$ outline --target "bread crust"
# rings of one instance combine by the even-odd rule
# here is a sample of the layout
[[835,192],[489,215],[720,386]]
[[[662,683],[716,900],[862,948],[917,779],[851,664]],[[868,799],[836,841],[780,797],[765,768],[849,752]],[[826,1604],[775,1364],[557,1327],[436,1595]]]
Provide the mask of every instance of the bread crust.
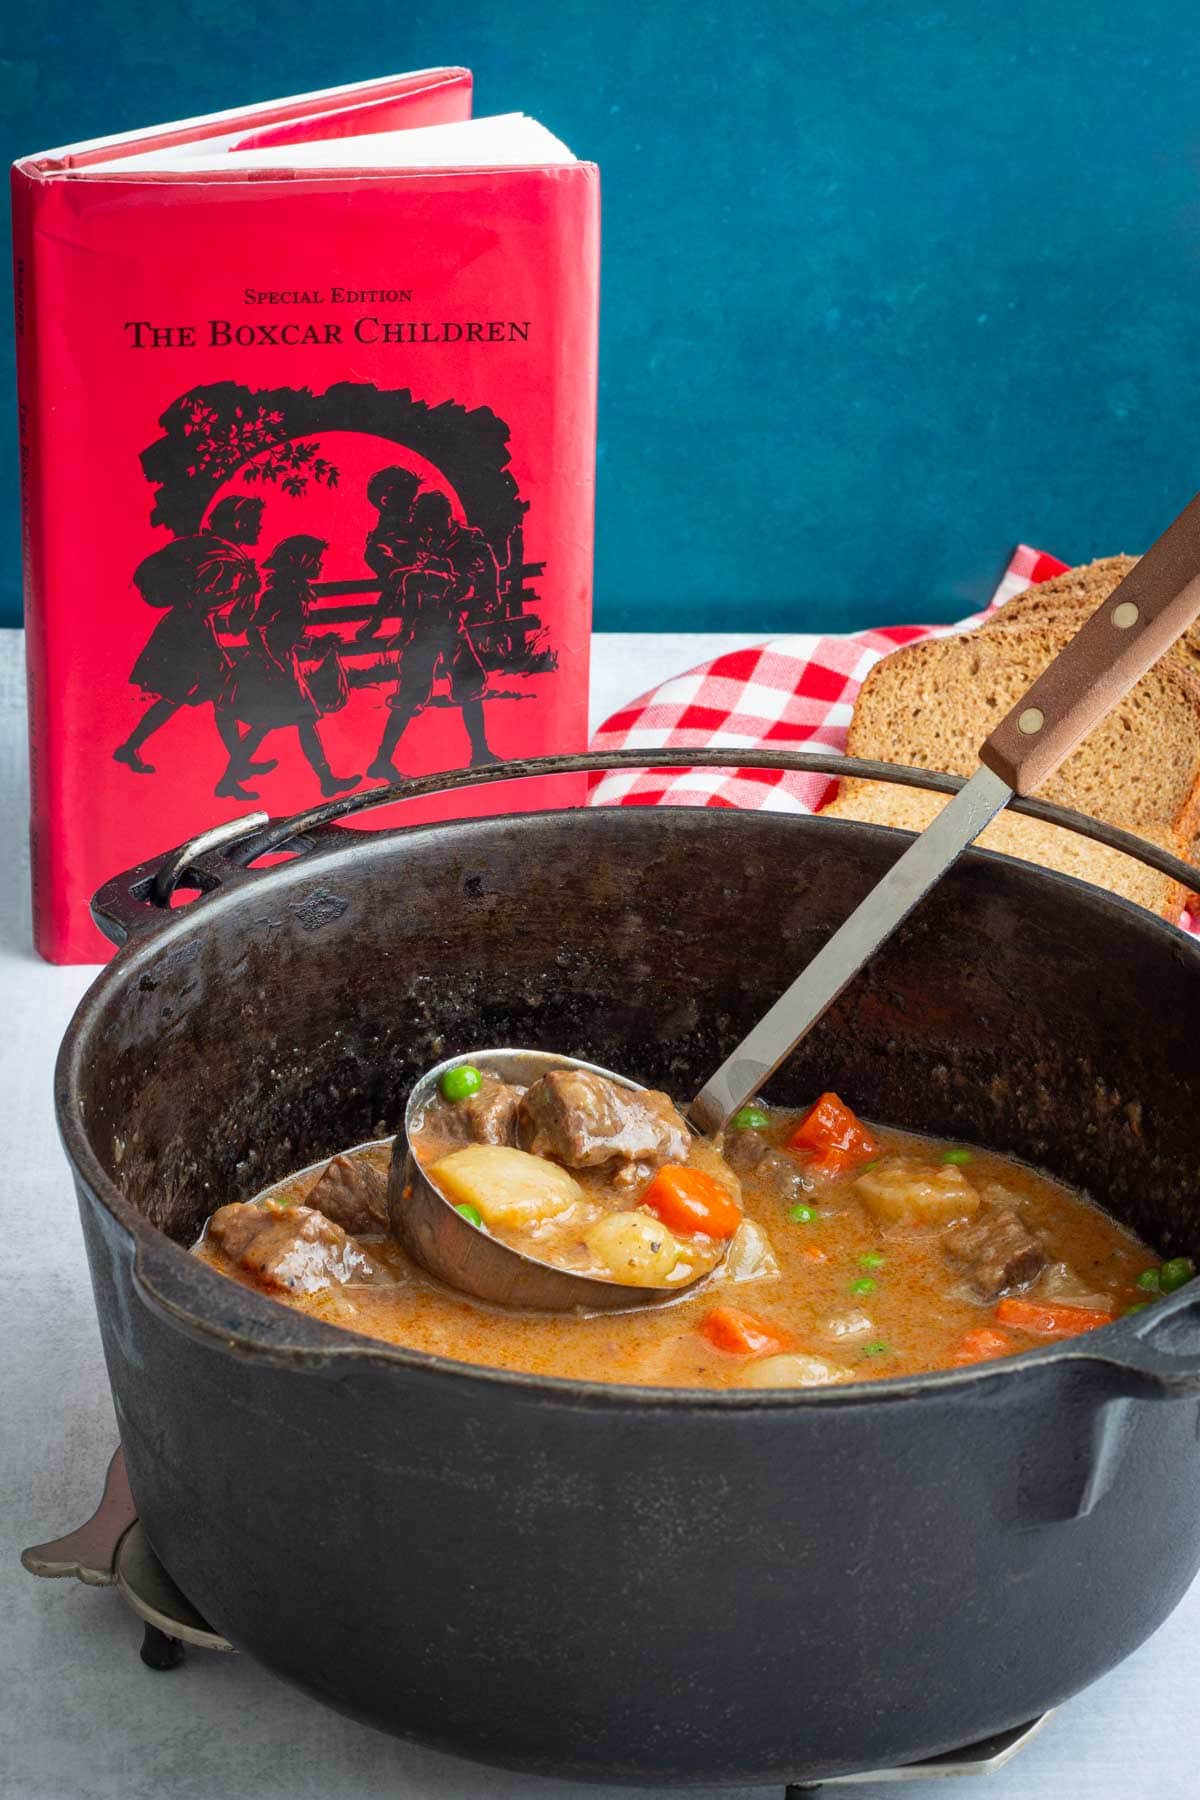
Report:
[[[986,619],[978,629],[989,634],[1012,633],[1039,627],[1076,630],[1111,594],[1137,562],[1137,557],[1121,555],[1093,561],[1022,591]],[[1188,629],[1167,654],[1194,675],[1200,677],[1200,621]]]

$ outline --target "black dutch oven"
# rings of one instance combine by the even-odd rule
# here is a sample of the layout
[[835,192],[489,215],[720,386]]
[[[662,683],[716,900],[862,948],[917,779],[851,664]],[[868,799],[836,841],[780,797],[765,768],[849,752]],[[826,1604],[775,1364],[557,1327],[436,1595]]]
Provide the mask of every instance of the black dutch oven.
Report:
[[[1104,1330],[993,1365],[810,1392],[685,1392],[572,1383],[471,1367],[342,1333],[225,1280],[186,1253],[209,1208],[400,1121],[410,1079],[445,1054],[490,1041],[569,1050],[686,1097],[896,857],[903,835],[850,822],[706,809],[583,809],[362,834],[329,822],[384,792],[261,829],[222,852],[196,845],[111,882],[96,898],[97,919],[125,946],[79,1007],[57,1073],[59,1120],[74,1172],[121,1437],[140,1517],[166,1569],[221,1634],[283,1677],[358,1719],[484,1761],[554,1775],[688,1785],[804,1778],[922,1758],[1026,1720],[1100,1676],[1160,1625],[1200,1566],[1200,1296],[1186,1290]],[[969,852],[780,1073],[771,1098],[792,1105],[832,1086],[872,1119],[991,1145],[1082,1186],[1166,1255],[1199,1250],[1197,1098],[1200,946],[1154,916],[1081,883],[993,854]],[[795,754],[754,759],[776,767],[846,769],[837,759]],[[547,771],[613,765],[611,757],[522,765]]]

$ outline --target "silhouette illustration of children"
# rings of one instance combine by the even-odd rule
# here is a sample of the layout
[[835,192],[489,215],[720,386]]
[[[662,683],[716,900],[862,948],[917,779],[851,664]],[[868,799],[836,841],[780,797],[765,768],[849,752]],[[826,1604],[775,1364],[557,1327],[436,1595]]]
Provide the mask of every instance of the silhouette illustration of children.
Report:
[[[139,774],[154,774],[155,766],[141,757],[141,748],[181,708],[217,702],[231,664],[217,637],[218,617],[228,607],[240,615],[251,605],[260,585],[259,571],[245,546],[257,543],[264,503],[261,499],[235,495],[214,506],[206,531],[177,538],[146,557],[134,572],[134,583],[146,603],[165,612],[132,668],[130,680],[154,700],[130,736],[113,751],[114,758]],[[217,722],[228,751],[233,749],[226,732],[232,727],[218,715]]]
[[[216,789],[217,796],[242,800],[258,797],[243,785],[248,776],[264,766],[252,763],[254,752],[269,732],[294,726],[303,752],[318,778],[323,796],[328,798],[356,786],[360,776],[337,776],[332,772],[317,729],[317,719],[345,704],[347,689],[336,646],[331,642],[319,659],[314,656],[306,636],[308,607],[312,599],[311,584],[320,574],[326,543],[315,536],[297,535],[282,539],[262,565],[269,573],[246,631],[247,648],[228,677],[219,708],[226,720],[238,720],[250,727],[231,752],[228,766]],[[317,662],[317,667],[306,673],[303,662]]]
[[470,743],[472,767],[499,761],[487,742],[483,703],[486,675],[467,622],[468,606],[488,614],[497,604],[498,566],[486,538],[476,529],[456,525],[449,500],[440,491],[425,491],[415,499],[407,538],[398,548],[397,569],[387,578],[392,596],[388,609],[400,615],[400,629],[392,643],[399,651],[399,680],[388,702],[390,714],[378,752],[367,773],[388,782],[404,779],[392,760],[407,725],[428,705],[437,675],[448,675],[452,700],[461,710]]
[[367,499],[378,511],[379,517],[367,537],[364,558],[369,568],[380,577],[381,586],[379,598],[369,617],[356,634],[357,642],[366,642],[376,637],[387,617],[399,614],[404,579],[413,562],[417,547],[413,515],[414,502],[421,485],[420,478],[403,467],[395,466],[376,471],[367,486]]

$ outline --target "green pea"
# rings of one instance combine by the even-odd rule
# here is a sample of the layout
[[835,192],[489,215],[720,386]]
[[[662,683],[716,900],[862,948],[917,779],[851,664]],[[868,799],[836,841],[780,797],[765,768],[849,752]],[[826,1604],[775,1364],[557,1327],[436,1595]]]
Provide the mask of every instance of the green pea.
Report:
[[752,1105],[748,1105],[737,1112],[731,1121],[732,1128],[739,1130],[750,1129],[761,1130],[767,1128],[770,1122],[769,1117],[762,1109]]
[[1196,1272],[1196,1265],[1190,1257],[1183,1256],[1170,1259],[1163,1264],[1158,1272],[1161,1290],[1165,1293],[1172,1293],[1192,1280]]
[[876,1341],[866,1346],[863,1353],[865,1357],[873,1357],[885,1354],[889,1352],[890,1347],[886,1342],[880,1341]]
[[882,1253],[875,1251],[864,1254],[859,1260],[861,1267],[868,1270],[878,1269],[885,1265],[886,1259]]
[[972,1151],[966,1148],[954,1148],[943,1153],[941,1160],[943,1164],[966,1165],[972,1161]]
[[440,1090],[444,1098],[452,1102],[460,1102],[468,1099],[479,1092],[483,1084],[482,1073],[471,1064],[462,1064],[453,1067],[445,1071],[440,1080]]
[[483,1227],[483,1218],[478,1209],[471,1203],[457,1203],[455,1209],[467,1222],[476,1227]]
[[877,1166],[880,1159],[876,1158],[861,1165],[860,1173],[867,1172]]
[[864,1296],[874,1292],[877,1284],[872,1277],[861,1277],[850,1284],[849,1291],[852,1295]]
[[1147,1300],[1130,1305],[1124,1309],[1122,1316],[1128,1316],[1139,1312],[1148,1308],[1150,1304]]
[[1157,1293],[1161,1290],[1160,1269],[1152,1267],[1145,1270],[1137,1277],[1136,1286],[1146,1292]]
[[804,1203],[798,1203],[789,1209],[788,1216],[791,1221],[805,1224],[813,1222],[817,1216],[816,1209]]

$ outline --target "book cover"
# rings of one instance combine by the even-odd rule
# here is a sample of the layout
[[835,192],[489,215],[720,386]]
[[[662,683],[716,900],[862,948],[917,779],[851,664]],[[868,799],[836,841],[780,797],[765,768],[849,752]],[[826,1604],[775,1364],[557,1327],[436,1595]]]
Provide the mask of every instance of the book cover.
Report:
[[[260,808],[276,816],[392,778],[586,746],[595,411],[599,175],[593,165],[375,167],[374,147],[469,115],[470,75],[450,69],[279,103],[23,160],[13,172],[37,948],[53,961],[101,961],[112,952],[87,915],[90,895],[109,876],[214,824]],[[483,789],[365,816],[365,825],[578,802],[583,791],[569,780]],[[305,146],[320,138],[354,139],[340,167],[305,165]],[[166,146],[174,165],[150,166]]]

